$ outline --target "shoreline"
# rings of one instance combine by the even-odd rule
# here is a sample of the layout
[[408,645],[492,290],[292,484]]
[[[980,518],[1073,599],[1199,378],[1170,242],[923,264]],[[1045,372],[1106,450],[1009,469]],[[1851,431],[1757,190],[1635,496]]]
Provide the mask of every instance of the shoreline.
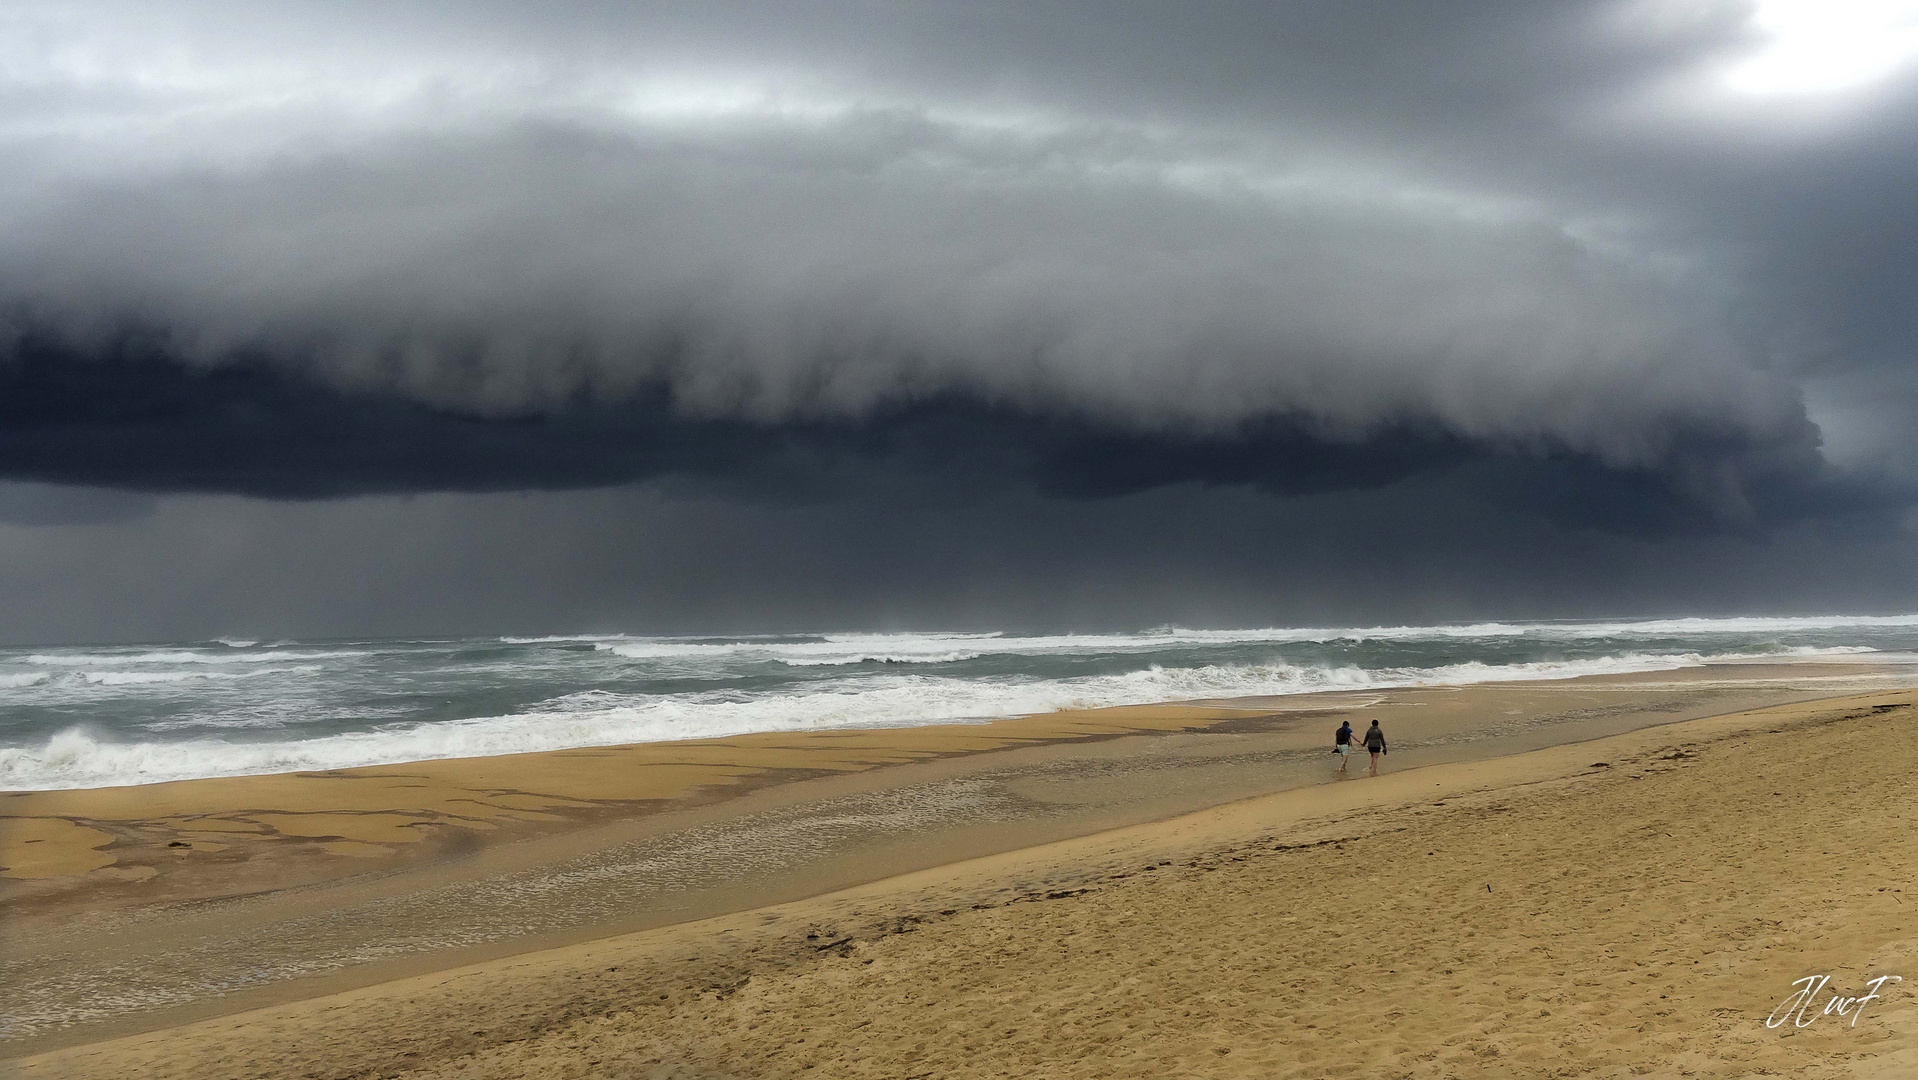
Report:
[[[35,793],[66,804],[33,811],[143,809],[148,818],[80,819],[115,830],[114,865],[63,878],[17,880],[7,928],[16,976],[0,1056],[9,1057],[489,961],[782,904],[871,882],[1155,821],[1273,792],[1339,793],[1382,783],[1404,768],[1461,766],[1784,702],[1828,699],[1887,674],[1873,664],[1722,667],[1573,680],[1311,695],[1222,706],[1147,706],[941,728],[872,729],[730,739],[432,763],[446,770],[398,768],[170,784],[156,801],[150,788]],[[1381,780],[1327,787],[1329,729],[1346,714],[1382,717],[1396,749]],[[448,809],[491,829],[432,824],[373,859],[327,846],[377,843],[402,809],[416,822]],[[217,832],[208,823],[246,824],[304,816],[306,831]],[[190,845],[211,834],[219,850],[166,847],[184,831]],[[164,867],[135,877],[144,857]],[[246,934],[245,949],[216,944]]]
[[[914,1063],[968,1076],[948,1054],[1016,1064],[1075,1052],[1120,1075],[1165,1075],[1167,1053],[1185,1074],[1303,1075],[1346,1060],[1312,1031],[1312,988],[1356,978],[1407,1076],[1444,1075],[1434,1057],[1496,1066],[1507,1075],[1557,1075],[1549,1048],[1591,1067],[1666,1062],[1682,1050],[1699,1075],[1732,1076],[1763,1063],[1802,1075],[1853,1075],[1827,1066],[1878,1058],[1918,1064],[1918,1008],[1906,993],[1855,1038],[1837,1024],[1782,1041],[1761,1020],[1806,962],[1832,964],[1845,975],[1918,958],[1895,888],[1913,885],[1908,807],[1820,822],[1754,815],[1765,791],[1725,789],[1722,777],[1763,778],[1772,798],[1870,801],[1823,750],[1892,745],[1893,770],[1918,750],[1910,736],[1918,691],[1827,698],[1700,718],[1499,756],[1414,767],[1365,782],[1284,790],[1170,818],[944,864],[799,900],[437,972],[11,1061],[20,1076],[265,1076],[296,1072],[485,1076],[592,1075],[600,1063],[656,1064],[660,1076],[755,1066],[754,1075],[784,1075],[806,1060],[851,1075],[889,1075]],[[1070,994],[1025,1017],[1020,979],[1093,978],[1102,993],[1152,1009],[1147,1026],[1088,1027],[1098,995]],[[1309,961],[1323,940],[1350,935],[1304,897],[1325,895],[1421,922],[1403,939],[1392,921],[1374,924],[1367,948]],[[1138,998],[1133,983],[1207,974],[1211,963],[1228,990],[1206,991],[1196,1022],[1192,998]],[[1253,923],[1191,938],[1129,912],[1145,906],[1165,919],[1250,908]],[[945,971],[986,998],[945,1001],[935,986]],[[1417,999],[1425,1008],[1404,1024],[1458,1030],[1401,1032],[1392,1004]],[[1007,1041],[982,1040],[996,1013],[1021,1016]],[[1266,975],[1243,982],[1244,955],[1270,952]],[[1267,1008],[1277,1026],[1246,1027],[1245,1010]],[[1536,996],[1528,1007],[1495,989],[1502,982]],[[1751,951],[1750,925],[1783,951]],[[1276,887],[1288,897],[1278,908],[1249,898]],[[1844,919],[1824,919],[1817,903],[1843,902]],[[1078,958],[1063,969],[1046,957],[1062,948]],[[1782,830],[1821,840],[1774,845]],[[1740,871],[1776,887],[1752,893]],[[1453,993],[1432,998],[1426,986],[1448,982]],[[1698,835],[1671,823],[1691,812]],[[1604,950],[1575,944],[1594,933]]]
[[[75,782],[71,778],[41,786],[0,786],[0,797],[60,792],[163,788],[175,784],[281,776],[335,774],[498,758],[534,759],[549,755],[642,746],[721,742],[740,738],[802,736],[819,733],[888,732],[920,727],[976,728],[1050,717],[1086,716],[1132,710],[1180,707],[1230,710],[1262,707],[1251,703],[1289,701],[1354,694],[1386,694],[1407,690],[1655,680],[1669,675],[1692,682],[1709,672],[1734,672],[1743,669],[1812,670],[1823,668],[1891,668],[1918,663],[1918,653],[1847,647],[1811,647],[1779,653],[1639,654],[1568,661],[1515,662],[1508,665],[1467,662],[1424,670],[1427,677],[1443,672],[1465,673],[1464,679],[1423,678],[1417,681],[1370,683],[1192,697],[1164,697],[941,717],[823,726],[769,727],[708,734],[557,743],[540,747],[381,757],[293,766],[288,761],[306,756],[296,752],[281,756],[274,767],[263,768],[227,763],[233,771],[188,772],[177,765],[159,767],[156,777]],[[102,742],[119,750],[167,753],[205,749],[217,754],[229,744],[200,739],[177,742]],[[52,733],[45,755],[84,756],[84,747],[64,748],[56,755],[53,747],[70,736],[90,744],[94,733],[83,723]],[[268,746],[301,747],[339,737],[338,733],[279,742],[231,744],[244,750]],[[415,725],[414,730],[454,729],[467,720],[453,719],[440,724]],[[142,775],[145,765],[122,766]],[[1569,669],[1545,674],[1529,668]],[[8,753],[27,753],[31,747],[14,747]],[[503,716],[476,718],[485,721],[515,718]]]
[[[1509,695],[1576,690],[1619,692],[1665,687],[1754,689],[1768,681],[1826,682],[1891,677],[1897,666],[1846,660],[1740,662],[1559,679],[1322,691],[1278,696],[1167,702],[1067,710],[977,722],[786,731],[304,771],[200,778],[121,786],[0,791],[0,901],[18,909],[89,890],[110,902],[119,885],[143,886],[135,902],[150,902],[154,878],[171,887],[168,899],[197,899],[232,891],[235,870],[257,860],[265,887],[287,887],[592,825],[596,822],[711,804],[792,782],[1012,749],[1148,735],[1269,731],[1295,720],[1369,711],[1378,705],[1450,693]],[[306,865],[289,868],[289,853]]]

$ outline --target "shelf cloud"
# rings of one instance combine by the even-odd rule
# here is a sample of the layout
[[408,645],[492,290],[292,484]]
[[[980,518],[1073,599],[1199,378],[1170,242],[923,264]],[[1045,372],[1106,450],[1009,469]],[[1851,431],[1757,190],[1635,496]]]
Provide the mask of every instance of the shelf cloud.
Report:
[[1914,244],[1912,68],[1881,48],[1847,80],[1786,70],[1809,55],[1762,3],[1103,6],[1099,4],[543,5],[16,5],[0,18],[0,144],[20,167],[0,184],[0,478],[142,493],[227,493],[284,500],[406,493],[571,490],[650,482],[742,502],[843,499],[883,474],[934,501],[1006,487],[1077,505],[1189,483],[1283,499],[1466,478],[1490,508],[1624,536],[1759,535],[1813,520],[1892,536],[1915,497]]

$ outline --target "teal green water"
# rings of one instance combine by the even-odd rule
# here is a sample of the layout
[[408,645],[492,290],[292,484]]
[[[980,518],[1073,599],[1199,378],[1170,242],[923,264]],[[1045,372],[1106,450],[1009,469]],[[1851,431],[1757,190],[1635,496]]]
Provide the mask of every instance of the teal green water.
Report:
[[784,730],[976,720],[1066,707],[1670,669],[1722,658],[1904,656],[1918,648],[1918,616],[1680,620],[1601,623],[1502,623],[1381,628],[1159,629],[1127,633],[1045,635],[921,633],[665,638],[615,635],[533,638],[164,643],[140,646],[0,650],[0,789],[87,787]]

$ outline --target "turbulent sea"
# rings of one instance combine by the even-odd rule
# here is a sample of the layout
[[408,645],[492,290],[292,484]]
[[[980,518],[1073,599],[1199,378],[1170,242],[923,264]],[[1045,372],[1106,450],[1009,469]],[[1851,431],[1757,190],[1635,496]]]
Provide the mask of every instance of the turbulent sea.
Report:
[[1877,617],[1761,618],[1251,630],[1162,629],[1116,634],[905,633],[673,638],[607,635],[419,640],[239,641],[0,650],[0,790],[92,787],[776,731],[980,720],[1072,707],[1445,683],[1508,681],[1675,669],[1714,661],[1809,658],[1911,659],[1918,646],[1918,615]]

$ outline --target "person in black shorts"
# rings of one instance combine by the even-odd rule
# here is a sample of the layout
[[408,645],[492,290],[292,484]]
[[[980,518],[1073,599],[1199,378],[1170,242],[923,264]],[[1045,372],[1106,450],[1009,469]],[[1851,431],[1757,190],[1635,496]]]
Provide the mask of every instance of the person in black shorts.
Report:
[[1387,751],[1386,741],[1378,722],[1375,718],[1365,734],[1363,743],[1370,754],[1371,763],[1368,775],[1377,776],[1380,759]]
[[1346,774],[1353,742],[1354,731],[1349,722],[1345,721],[1335,733],[1335,746],[1334,751],[1340,758],[1340,764],[1337,771],[1341,774]]

